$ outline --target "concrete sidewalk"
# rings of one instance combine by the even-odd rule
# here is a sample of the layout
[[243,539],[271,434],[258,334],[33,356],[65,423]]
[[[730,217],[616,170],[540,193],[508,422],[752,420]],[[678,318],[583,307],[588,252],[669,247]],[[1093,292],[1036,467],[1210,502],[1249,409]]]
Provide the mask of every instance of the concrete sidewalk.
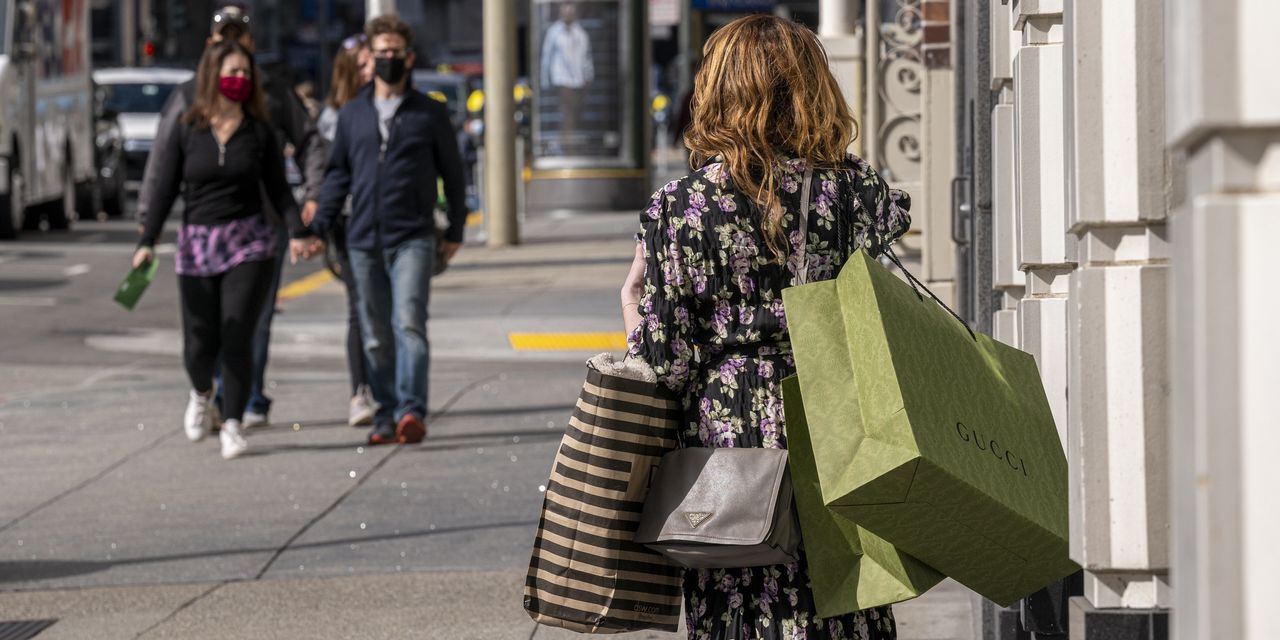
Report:
[[[460,572],[438,571],[328,578],[200,583],[154,586],[0,593],[0,608],[6,619],[58,620],[40,636],[40,640],[118,638],[251,638],[263,640],[306,638],[422,638],[496,640],[542,640],[579,638],[583,635],[533,623],[521,608],[519,596],[525,578],[522,570]],[[957,640],[971,637],[966,590],[953,583],[944,583],[922,598],[895,606],[900,640]],[[640,632],[613,636],[623,639],[684,639],[683,627],[678,633]]]
[[[523,246],[495,252],[468,246],[455,266],[433,285],[431,433],[422,446],[367,448],[363,432],[344,425],[348,382],[341,351],[346,308],[340,285],[330,281],[287,303],[275,329],[269,380],[273,426],[250,432],[254,454],[228,463],[218,458],[216,440],[192,445],[179,428],[188,386],[179,361],[176,288],[170,272],[164,270],[133,315],[103,305],[132,249],[128,241],[82,249],[74,244],[24,243],[0,247],[24,255],[23,269],[62,273],[64,260],[90,265],[81,275],[48,285],[60,312],[4,310],[5,323],[26,333],[0,351],[0,638],[6,621],[57,620],[38,638],[564,638],[575,634],[535,626],[521,609],[521,589],[545,481],[564,423],[581,386],[584,359],[596,351],[514,351],[507,337],[513,332],[618,332],[617,292],[631,259],[637,213],[531,219]],[[921,599],[896,607],[903,640],[963,640],[971,637],[967,591],[948,582]],[[317,272],[314,264],[287,269],[287,282]],[[649,632],[637,638],[682,637]]]

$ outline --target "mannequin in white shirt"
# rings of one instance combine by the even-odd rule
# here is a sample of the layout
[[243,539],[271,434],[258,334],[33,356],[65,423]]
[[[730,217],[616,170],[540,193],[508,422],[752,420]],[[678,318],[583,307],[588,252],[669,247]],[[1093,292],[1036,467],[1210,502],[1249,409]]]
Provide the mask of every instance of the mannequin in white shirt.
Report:
[[560,113],[559,131],[562,149],[568,145],[577,127],[584,89],[593,81],[594,73],[589,36],[577,19],[577,8],[573,2],[564,2],[559,7],[558,20],[549,27],[544,37],[541,61],[541,87],[555,92]]

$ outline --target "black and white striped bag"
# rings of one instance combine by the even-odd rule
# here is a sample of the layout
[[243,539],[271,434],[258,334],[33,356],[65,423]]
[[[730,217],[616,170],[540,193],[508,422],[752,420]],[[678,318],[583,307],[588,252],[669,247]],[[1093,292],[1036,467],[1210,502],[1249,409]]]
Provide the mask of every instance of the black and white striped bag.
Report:
[[587,378],[554,463],[547,488],[524,593],[524,607],[536,622],[588,633],[616,633],[646,629],[677,630],[681,601],[681,570],[662,556],[632,541],[654,470],[663,455],[676,447],[676,430],[681,414],[680,402],[657,382],[651,368],[635,359],[616,364],[608,353],[589,360]]

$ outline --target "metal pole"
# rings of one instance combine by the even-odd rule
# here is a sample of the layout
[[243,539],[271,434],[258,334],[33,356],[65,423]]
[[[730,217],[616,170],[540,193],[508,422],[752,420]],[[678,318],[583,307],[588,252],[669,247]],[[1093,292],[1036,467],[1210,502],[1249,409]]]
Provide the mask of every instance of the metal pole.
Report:
[[315,98],[323,104],[328,91],[331,78],[334,53],[330,33],[330,14],[328,2],[319,2],[317,8],[317,24],[320,35],[319,41],[320,57],[320,75],[314,84],[315,88]]
[[366,0],[366,21],[370,20],[384,14],[393,13],[397,13],[396,0]]
[[856,4],[847,0],[822,0],[819,5],[819,36],[830,37],[851,35],[856,32],[858,12]]
[[683,92],[691,89],[693,80],[692,64],[695,57],[700,56],[700,50],[696,49],[692,41],[692,10],[689,2],[681,2],[680,21],[677,27],[677,41],[682,52],[678,71],[679,75],[677,92],[673,99],[678,105],[683,96]]
[[519,244],[519,228],[516,203],[517,176],[516,175],[514,101],[516,32],[514,10],[509,0],[483,0],[483,55],[485,71],[484,144],[486,153],[485,172],[485,197],[489,247],[503,247]]
[[[819,35],[827,52],[830,68],[840,85],[845,99],[855,119],[862,123],[864,114],[863,109],[865,88],[863,50],[864,46],[858,30],[858,4],[850,0],[822,0],[819,6]],[[849,150],[857,154],[862,154],[864,136],[860,136],[850,144]]]
[[120,26],[120,61],[124,66],[138,66],[137,51],[139,40],[138,34],[137,5],[137,0],[124,0],[120,5],[117,15]]
[[135,20],[140,35],[140,39],[144,41],[154,41],[156,29],[152,0],[138,0],[137,3]]
[[524,226],[527,212],[526,203],[526,184],[525,179],[526,157],[525,140],[522,136],[516,135],[515,140],[516,172],[516,195],[515,199],[518,224],[517,229]]
[[863,140],[863,157],[873,169],[878,170],[880,115],[880,80],[879,75],[880,53],[880,28],[881,24],[879,0],[867,0],[865,7],[865,24],[866,44],[865,67],[865,85],[867,89],[864,95],[865,102]]

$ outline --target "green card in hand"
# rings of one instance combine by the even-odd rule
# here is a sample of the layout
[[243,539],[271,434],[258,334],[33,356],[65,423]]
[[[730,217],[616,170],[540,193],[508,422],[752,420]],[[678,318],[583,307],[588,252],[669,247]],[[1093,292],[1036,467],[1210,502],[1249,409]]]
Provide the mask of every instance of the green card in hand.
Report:
[[131,270],[117,289],[113,299],[127,309],[132,310],[153,279],[158,269],[158,260],[153,258],[142,265]]

